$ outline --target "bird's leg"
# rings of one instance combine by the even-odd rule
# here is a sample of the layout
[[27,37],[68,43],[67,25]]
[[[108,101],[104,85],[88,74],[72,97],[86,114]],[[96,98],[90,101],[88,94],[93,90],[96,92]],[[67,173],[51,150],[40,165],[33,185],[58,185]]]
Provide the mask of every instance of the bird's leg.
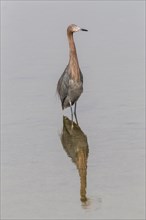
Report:
[[74,114],[77,125],[78,125],[78,122],[76,112],[77,102],[75,102],[74,110]]
[[73,123],[73,115],[72,104],[70,100],[69,104],[70,104],[71,113],[72,125]]

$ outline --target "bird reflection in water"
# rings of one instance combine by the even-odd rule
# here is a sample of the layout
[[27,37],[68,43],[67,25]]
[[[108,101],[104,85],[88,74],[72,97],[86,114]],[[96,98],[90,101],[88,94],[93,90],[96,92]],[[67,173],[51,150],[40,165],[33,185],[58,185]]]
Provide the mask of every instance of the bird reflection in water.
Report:
[[80,127],[76,123],[64,116],[63,117],[63,128],[61,136],[61,140],[63,147],[67,154],[72,160],[76,165],[77,169],[79,173],[80,179],[80,200],[84,203],[86,204],[87,202],[86,192],[87,180],[87,161],[89,150],[87,141],[87,137],[83,132]]

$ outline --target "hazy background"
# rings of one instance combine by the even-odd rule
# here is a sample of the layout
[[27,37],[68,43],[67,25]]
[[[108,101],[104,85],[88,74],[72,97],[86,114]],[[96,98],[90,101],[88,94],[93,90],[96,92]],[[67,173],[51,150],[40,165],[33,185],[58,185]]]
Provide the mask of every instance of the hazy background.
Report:
[[[29,1],[1,1],[1,81],[2,90],[1,101],[2,135],[1,160],[2,164],[1,181],[1,202],[2,219],[110,219],[144,219],[145,172],[144,137],[144,70],[145,58],[144,50],[145,46],[144,1]],[[56,94],[56,84],[68,61],[68,44],[66,34],[66,28],[71,22],[89,30],[87,33],[81,32],[74,34],[80,66],[84,76],[84,94],[80,97],[77,108],[79,125],[88,138],[89,150],[87,178],[87,195],[89,199],[86,205],[81,204],[79,192],[80,184],[78,172],[75,166],[67,156],[60,142],[60,134],[62,130],[62,113],[60,102]],[[66,109],[63,113],[70,118],[70,110]]]

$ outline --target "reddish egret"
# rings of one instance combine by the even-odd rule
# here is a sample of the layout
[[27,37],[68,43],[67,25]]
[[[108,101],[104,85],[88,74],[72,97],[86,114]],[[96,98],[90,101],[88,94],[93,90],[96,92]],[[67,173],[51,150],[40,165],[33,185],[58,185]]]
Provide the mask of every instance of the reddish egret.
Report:
[[69,107],[70,107],[71,111],[72,123],[73,121],[73,114],[72,105],[74,105],[75,103],[74,110],[74,115],[77,123],[78,123],[76,113],[76,109],[77,101],[83,91],[83,76],[80,69],[78,60],[77,55],[76,49],[73,37],[73,33],[76,32],[80,31],[78,30],[84,31],[88,31],[85,29],[81,28],[74,24],[72,24],[68,26],[67,30],[67,34],[69,45],[69,62],[63,73],[60,78],[57,85],[57,89],[62,105],[62,109]]

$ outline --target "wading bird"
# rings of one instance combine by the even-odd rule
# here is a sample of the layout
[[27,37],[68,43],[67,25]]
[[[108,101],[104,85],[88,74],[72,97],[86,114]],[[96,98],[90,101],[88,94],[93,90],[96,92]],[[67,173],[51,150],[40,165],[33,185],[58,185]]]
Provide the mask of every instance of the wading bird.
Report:
[[75,103],[74,110],[74,115],[77,123],[78,123],[77,118],[76,111],[77,101],[83,91],[83,76],[80,69],[78,60],[77,55],[76,49],[73,37],[73,33],[76,32],[80,31],[78,30],[84,31],[88,31],[85,29],[81,28],[74,24],[72,24],[68,26],[67,30],[67,34],[69,45],[69,62],[63,73],[60,78],[57,85],[57,89],[62,105],[62,109],[69,107],[70,107],[71,111],[71,117],[73,122],[73,114],[72,105],[74,105]]

